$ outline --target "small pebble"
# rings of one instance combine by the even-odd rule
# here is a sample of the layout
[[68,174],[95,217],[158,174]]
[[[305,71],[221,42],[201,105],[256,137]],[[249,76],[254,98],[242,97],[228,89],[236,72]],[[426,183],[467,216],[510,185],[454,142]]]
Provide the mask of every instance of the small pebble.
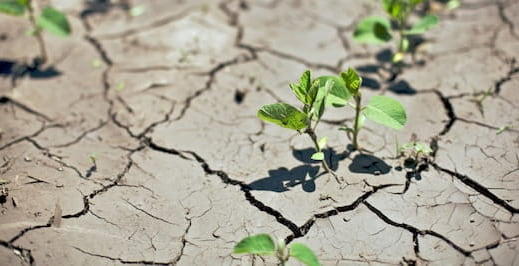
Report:
[[473,219],[472,217],[469,221],[470,223],[474,223],[475,221],[474,217]]
[[475,244],[476,243],[472,242],[468,245],[471,247],[475,246]]
[[64,169],[62,167],[58,167],[57,171],[58,170],[59,171],[63,171]]
[[381,174],[381,171],[377,171],[379,170],[375,171],[374,170],[374,175],[377,176]]
[[25,159],[24,160],[27,162],[31,162],[33,160],[29,157],[27,156],[23,158]]

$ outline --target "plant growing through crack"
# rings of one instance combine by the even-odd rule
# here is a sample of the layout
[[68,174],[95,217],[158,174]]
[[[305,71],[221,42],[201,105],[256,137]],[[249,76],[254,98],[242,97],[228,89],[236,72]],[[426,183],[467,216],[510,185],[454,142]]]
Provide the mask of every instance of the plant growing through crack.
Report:
[[49,6],[43,8],[38,16],[36,16],[32,0],[4,0],[0,2],[0,13],[15,16],[21,16],[25,15],[27,10],[27,18],[32,28],[28,31],[28,35],[32,35],[36,38],[40,52],[40,56],[33,60],[33,67],[36,68],[45,63],[48,57],[42,33],[44,30],[57,36],[65,37],[71,34],[71,28],[65,14]]
[[404,168],[409,169],[408,176],[417,176],[421,171],[426,170],[430,162],[430,155],[433,151],[428,144],[421,143],[417,142],[417,138],[415,134],[412,134],[410,141],[401,145],[396,144],[396,153],[397,157],[404,157],[403,166]]
[[277,103],[264,105],[258,111],[257,116],[261,119],[278,125],[285,128],[295,130],[299,133],[305,133],[310,137],[314,144],[316,151],[311,158],[322,162],[322,166],[326,171],[334,176],[337,182],[341,183],[340,179],[327,164],[323,150],[327,142],[327,137],[318,138],[315,132],[315,130],[324,112],[327,99],[330,93],[340,92],[340,85],[335,82],[337,79],[333,77],[321,77],[312,81],[310,71],[306,70],[302,75],[299,84],[291,82],[290,87],[298,100],[303,104],[302,110],[286,103]]
[[285,266],[290,257],[292,257],[296,259],[308,266],[316,266],[321,265],[313,251],[305,245],[301,243],[293,243],[287,247],[283,239],[279,239],[277,245],[268,234],[259,234],[244,238],[234,247],[233,254],[271,255],[276,256],[280,265]]
[[437,24],[438,20],[437,16],[430,14],[423,17],[419,20],[412,24],[409,24],[410,16],[417,5],[423,2],[423,0],[382,0],[382,4],[384,9],[390,18],[388,19],[378,16],[367,17],[359,22],[353,34],[354,39],[360,43],[384,44],[392,40],[394,34],[398,34],[397,52],[393,53],[392,60],[393,64],[400,63],[404,58],[405,54],[409,51],[410,45],[410,36],[423,34],[429,29]]
[[362,78],[350,67],[346,72],[342,72],[340,75],[347,90],[353,101],[348,104],[355,109],[355,115],[353,125],[352,127],[344,126],[339,129],[346,131],[346,132],[352,141],[353,149],[356,150],[361,150],[358,141],[358,135],[364,124],[367,119],[393,129],[402,129],[407,121],[407,118],[405,110],[401,103],[394,99],[384,96],[375,96],[371,97],[369,103],[363,107],[362,102],[362,94],[360,90],[362,83]]

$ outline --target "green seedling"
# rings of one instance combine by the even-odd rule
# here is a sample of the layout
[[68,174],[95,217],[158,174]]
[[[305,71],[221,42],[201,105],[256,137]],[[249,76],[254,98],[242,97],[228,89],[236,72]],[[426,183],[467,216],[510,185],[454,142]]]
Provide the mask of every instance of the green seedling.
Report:
[[279,265],[285,266],[290,257],[292,257],[298,260],[302,263],[308,266],[319,266],[320,264],[317,257],[311,249],[302,243],[292,243],[287,248],[284,240],[280,239],[276,244],[268,234],[259,234],[244,238],[234,247],[233,254],[246,254],[259,255],[276,256],[279,261]]
[[344,126],[339,129],[346,131],[352,141],[353,149],[358,151],[360,148],[358,142],[358,135],[364,124],[367,119],[382,125],[398,130],[403,128],[407,120],[405,109],[397,100],[384,96],[375,96],[371,97],[369,103],[363,107],[362,102],[362,94],[360,90],[362,83],[362,78],[350,67],[346,72],[342,72],[340,75],[347,90],[353,101],[348,104],[355,109],[355,116],[353,124],[353,127]]
[[258,111],[257,116],[262,120],[276,124],[282,127],[294,130],[301,134],[304,133],[310,137],[314,144],[316,151],[311,158],[322,162],[322,167],[336,178],[337,182],[341,183],[339,177],[331,170],[326,161],[324,156],[323,149],[326,145],[327,141],[326,137],[318,139],[315,130],[324,112],[326,103],[330,92],[336,88],[334,78],[322,77],[312,81],[310,71],[306,70],[302,75],[299,84],[291,82],[290,87],[298,100],[304,105],[301,110],[287,103],[277,103],[264,105]]
[[491,96],[493,92],[493,88],[491,87],[490,87],[485,91],[475,91],[477,90],[473,88],[473,95],[472,93],[473,98],[469,100],[476,104],[480,113],[483,115],[484,113],[483,102],[487,97]]
[[429,29],[437,24],[438,20],[437,16],[430,14],[423,17],[419,20],[412,24],[409,24],[410,16],[417,5],[425,0],[382,0],[382,4],[384,9],[390,18],[388,19],[378,16],[367,17],[359,22],[353,34],[354,39],[360,43],[384,44],[392,40],[396,32],[398,36],[397,52],[393,54],[392,59],[393,63],[398,63],[402,61],[410,46],[409,36],[423,34]]
[[427,163],[427,157],[434,151],[426,144],[416,142],[416,136],[417,135],[413,134],[410,141],[401,145],[397,145],[396,153],[398,158],[402,156],[406,158],[403,165],[407,168],[417,169],[421,161]]
[[71,28],[65,14],[49,6],[42,9],[38,16],[36,15],[32,4],[32,0],[4,0],[0,2],[0,13],[15,16],[23,16],[27,14],[27,18],[30,23],[32,28],[28,32],[28,34],[35,36],[40,50],[40,57],[36,59],[34,65],[37,67],[43,64],[47,61],[47,54],[42,32],[44,30],[54,35],[64,37],[69,36],[71,32]]

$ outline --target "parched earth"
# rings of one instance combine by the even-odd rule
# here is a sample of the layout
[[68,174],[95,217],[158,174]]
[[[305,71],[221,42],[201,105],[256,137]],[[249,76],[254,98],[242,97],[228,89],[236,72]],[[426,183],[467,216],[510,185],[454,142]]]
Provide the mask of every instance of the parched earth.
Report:
[[[414,63],[394,78],[387,75],[388,46],[359,45],[352,40],[353,26],[362,17],[383,13],[377,1],[275,1],[258,0],[202,1],[160,0],[128,2],[145,7],[142,16],[129,16],[127,2],[101,1],[47,1],[68,14],[74,32],[71,38],[61,39],[45,35],[51,62],[38,70],[28,71],[21,66],[37,55],[36,42],[25,33],[29,25],[21,18],[0,16],[0,189],[0,265],[79,265],[148,264],[199,265],[230,265],[273,264],[272,259],[231,254],[234,244],[248,235],[263,233],[306,244],[316,252],[323,265],[401,264],[407,265],[519,265],[519,15],[519,1],[470,0],[454,11],[439,10],[440,24],[425,35]],[[305,68],[317,74],[335,74],[349,67],[357,68],[365,78],[364,99],[379,93],[399,99],[408,111],[408,124],[402,131],[392,131],[368,122],[359,142],[372,153],[348,152],[349,138],[337,127],[352,120],[353,110],[329,108],[316,133],[329,137],[328,156],[332,156],[332,166],[346,182],[340,186],[310,158],[313,145],[308,137],[260,121],[255,114],[260,105],[283,100],[296,104],[287,83],[296,80]],[[417,172],[401,167],[404,158],[395,158],[395,144],[409,141],[413,133],[419,142],[430,144],[434,152]]]

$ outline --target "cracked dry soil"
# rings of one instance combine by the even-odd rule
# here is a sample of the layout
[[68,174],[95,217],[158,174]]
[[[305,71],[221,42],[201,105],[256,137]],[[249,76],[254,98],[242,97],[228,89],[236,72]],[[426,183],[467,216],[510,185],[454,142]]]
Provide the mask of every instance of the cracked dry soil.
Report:
[[[425,35],[426,45],[419,59],[424,63],[406,69],[391,82],[378,69],[385,57],[384,47],[358,45],[351,37],[355,23],[364,16],[382,13],[377,1],[222,0],[218,1],[47,1],[68,14],[75,33],[68,40],[45,36],[51,58],[50,68],[15,76],[10,66],[36,56],[36,43],[24,34],[27,26],[22,19],[0,16],[0,129],[0,172],[2,197],[0,219],[0,265],[103,265],[126,264],[191,265],[250,265],[273,264],[268,258],[230,255],[234,245],[246,235],[262,233],[305,243],[313,249],[324,265],[394,264],[399,265],[519,265],[519,91],[519,1],[467,0],[455,11],[440,13],[440,25]],[[259,106],[282,99],[293,99],[287,85],[305,69],[312,69],[317,74],[333,74],[352,66],[363,73],[367,95],[385,94],[401,101],[408,111],[408,126],[397,133],[369,123],[359,139],[373,154],[345,153],[348,138],[336,129],[339,123],[351,121],[352,113],[343,109],[329,110],[318,132],[329,137],[332,165],[348,184],[342,189],[310,159],[312,143],[304,137],[262,122],[254,116]],[[414,174],[397,169],[402,160],[394,159],[394,142],[407,142],[414,133],[420,142],[429,143],[434,151],[425,168]],[[126,3],[143,5],[146,13],[137,17],[128,16]],[[479,104],[475,99],[489,87],[492,94]],[[511,127],[498,134],[501,127]],[[95,164],[88,156],[95,154]]]

